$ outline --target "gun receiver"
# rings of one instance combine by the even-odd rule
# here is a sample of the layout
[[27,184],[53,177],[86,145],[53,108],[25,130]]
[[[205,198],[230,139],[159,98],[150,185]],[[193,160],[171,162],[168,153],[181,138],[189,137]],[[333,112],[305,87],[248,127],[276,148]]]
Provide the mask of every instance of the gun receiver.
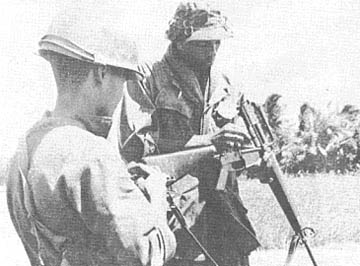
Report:
[[[177,152],[166,154],[148,156],[141,159],[147,164],[156,166],[160,168],[160,170],[169,175],[167,186],[169,186],[177,181],[196,168],[200,161],[206,158],[210,158],[215,156],[219,156],[223,167],[229,170],[233,169],[233,165],[244,160],[248,162],[255,161],[259,158],[257,154],[260,150],[259,148],[249,148],[240,150],[228,151],[223,154],[218,154],[216,148],[212,145],[209,146],[189,149]],[[222,172],[223,180],[220,176],[218,184],[218,190],[224,182],[226,185],[227,173]],[[241,168],[246,165],[241,164]],[[238,168],[233,170],[239,170]]]
[[286,217],[295,233],[291,242],[287,259],[284,265],[287,265],[291,262],[292,256],[298,244],[300,243],[304,245],[314,266],[318,266],[306,240],[306,236],[309,231],[313,233],[313,229],[309,228],[302,228],[298,219],[299,216],[293,203],[294,202],[291,198],[291,194],[287,190],[283,175],[274,153],[272,150],[272,144],[274,139],[268,123],[261,108],[257,105],[241,99],[239,107],[239,114],[243,119],[251,139],[255,147],[260,149],[260,156],[264,157],[265,153],[267,154],[266,163],[268,170],[268,182],[271,189]]

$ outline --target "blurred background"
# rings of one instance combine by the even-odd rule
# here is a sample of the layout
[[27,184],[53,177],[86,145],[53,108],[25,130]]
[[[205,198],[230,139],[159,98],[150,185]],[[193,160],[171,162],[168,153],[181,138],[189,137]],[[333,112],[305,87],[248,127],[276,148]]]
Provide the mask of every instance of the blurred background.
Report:
[[[286,101],[289,115],[296,121],[300,105],[307,102],[319,109],[328,109],[341,110],[345,104],[360,104],[360,2],[355,0],[304,0],[300,1],[284,0],[227,0],[225,1],[208,1],[225,12],[235,32],[234,39],[224,41],[220,48],[216,63],[228,75],[235,86],[240,86],[248,98],[263,103],[267,96],[273,93],[280,93]],[[61,10],[69,8],[86,8],[95,12],[101,12],[105,19],[110,19],[115,27],[127,30],[137,38],[142,60],[151,61],[161,57],[168,43],[164,35],[168,22],[174,13],[179,1],[169,0],[138,1],[134,0],[115,1],[30,0],[1,0],[0,17],[0,65],[0,91],[0,167],[4,166],[6,160],[12,153],[21,134],[48,109],[52,109],[55,98],[55,86],[49,64],[37,55],[37,43],[47,29],[54,15]],[[123,24],[124,18],[127,23]]]

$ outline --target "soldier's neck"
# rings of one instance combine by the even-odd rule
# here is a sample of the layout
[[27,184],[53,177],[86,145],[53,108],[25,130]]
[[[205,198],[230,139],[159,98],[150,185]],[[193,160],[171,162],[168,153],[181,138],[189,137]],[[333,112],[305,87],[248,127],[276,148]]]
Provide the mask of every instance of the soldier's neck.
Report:
[[59,95],[58,96],[55,107],[53,113],[54,116],[59,117],[71,118],[78,117],[82,117],[90,115],[96,116],[96,109],[95,104],[91,104],[87,98],[86,100],[86,97],[79,95],[74,95],[70,93]]
[[208,67],[206,68],[197,68],[193,69],[193,70],[198,81],[203,94],[205,93],[207,83],[209,79],[210,75],[210,68]]

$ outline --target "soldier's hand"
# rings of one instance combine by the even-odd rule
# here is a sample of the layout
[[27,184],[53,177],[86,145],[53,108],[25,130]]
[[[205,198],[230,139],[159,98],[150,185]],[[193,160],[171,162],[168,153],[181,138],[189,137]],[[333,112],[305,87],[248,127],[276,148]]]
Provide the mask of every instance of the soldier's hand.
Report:
[[255,163],[246,169],[247,171],[247,177],[251,179],[259,179],[260,182],[265,184],[270,182],[273,174],[271,169],[270,166],[270,154],[269,152],[265,152],[264,156]]
[[247,177],[250,179],[260,179],[258,180],[262,183],[267,183],[269,182],[269,178],[267,176],[267,172],[268,172],[264,163],[262,163],[258,165],[253,165],[248,168],[247,169]]
[[227,150],[231,150],[235,148],[240,148],[248,138],[245,134],[241,132],[239,127],[234,124],[229,123],[224,126],[221,130],[216,133],[211,137],[211,141],[218,151],[218,152],[222,152]]
[[152,203],[157,205],[166,212],[167,207],[166,194],[167,190],[166,187],[167,175],[160,171],[158,167],[146,165],[144,164],[132,162],[128,164],[128,170],[130,174],[134,177],[132,178],[136,184],[140,189],[148,200]]

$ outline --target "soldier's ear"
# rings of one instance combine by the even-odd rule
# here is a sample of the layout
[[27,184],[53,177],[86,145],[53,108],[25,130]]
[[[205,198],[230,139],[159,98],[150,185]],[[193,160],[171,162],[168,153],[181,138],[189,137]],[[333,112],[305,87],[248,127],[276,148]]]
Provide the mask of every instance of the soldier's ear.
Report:
[[106,74],[108,70],[109,70],[107,66],[101,65],[97,67],[94,70],[94,75],[95,81],[98,85],[102,84]]

